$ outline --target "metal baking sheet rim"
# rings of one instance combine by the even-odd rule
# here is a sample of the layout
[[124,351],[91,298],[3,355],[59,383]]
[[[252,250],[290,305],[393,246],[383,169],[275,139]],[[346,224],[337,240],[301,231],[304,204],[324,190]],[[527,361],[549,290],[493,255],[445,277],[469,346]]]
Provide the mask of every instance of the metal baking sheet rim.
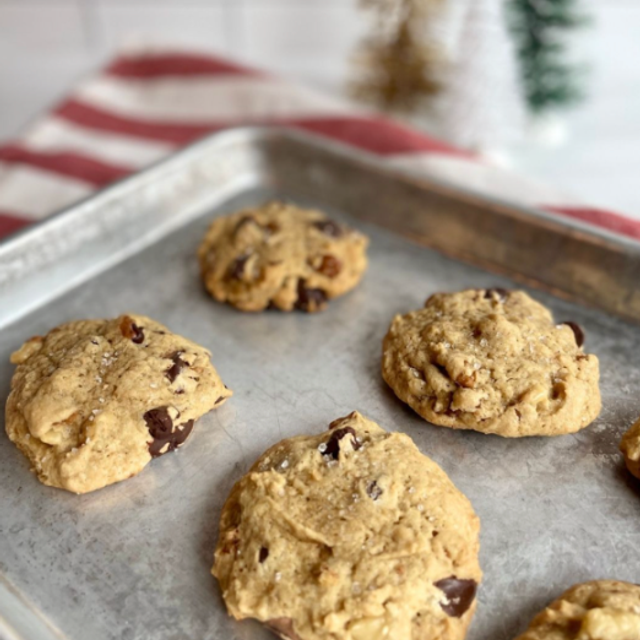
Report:
[[[177,202],[184,211],[184,199],[197,192],[189,207],[197,214],[205,197],[212,204],[252,186],[267,182],[288,190],[321,191],[329,173],[343,172],[360,180],[372,172],[394,192],[395,202],[382,204],[372,193],[363,194],[361,186],[350,196],[346,179],[344,193],[323,193],[332,204],[365,221],[376,223],[457,259],[508,276],[530,285],[639,323],[640,319],[640,242],[572,219],[560,219],[546,212],[520,207],[458,188],[443,181],[398,170],[377,157],[315,135],[288,129],[257,127],[243,127],[213,134],[143,171],[118,182],[0,243],[0,329],[157,241],[188,221],[189,212],[176,216]],[[301,172],[307,172],[307,184],[300,180]],[[405,211],[398,215],[396,206]]]

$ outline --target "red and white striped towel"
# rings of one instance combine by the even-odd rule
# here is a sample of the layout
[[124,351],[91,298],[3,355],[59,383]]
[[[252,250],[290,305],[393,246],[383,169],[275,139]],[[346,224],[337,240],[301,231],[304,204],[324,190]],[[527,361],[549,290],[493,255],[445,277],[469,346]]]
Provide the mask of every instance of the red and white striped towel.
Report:
[[81,83],[60,105],[32,125],[21,137],[0,146],[0,237],[42,218],[143,167],[210,132],[245,124],[271,124],[284,125],[317,133],[379,155],[407,171],[429,174],[480,192],[576,218],[640,240],[640,223],[611,212],[593,209],[568,201],[555,191],[487,163],[466,152],[337,98],[333,98],[206,54],[146,47],[125,52],[99,74]]

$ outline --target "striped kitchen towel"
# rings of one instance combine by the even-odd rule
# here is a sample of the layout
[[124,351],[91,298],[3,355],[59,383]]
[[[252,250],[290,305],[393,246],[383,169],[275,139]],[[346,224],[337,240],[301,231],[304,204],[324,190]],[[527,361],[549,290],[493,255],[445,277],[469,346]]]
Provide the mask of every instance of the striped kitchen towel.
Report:
[[109,184],[158,160],[206,134],[234,126],[252,124],[277,124],[313,132],[384,157],[388,162],[407,171],[436,177],[483,193],[579,219],[640,240],[640,223],[611,212],[585,207],[540,184],[490,164],[466,152],[338,98],[331,97],[207,54],[153,47],[126,50],[103,71],[81,83],[64,101],[37,121],[18,138],[0,146],[0,237],[45,217]]

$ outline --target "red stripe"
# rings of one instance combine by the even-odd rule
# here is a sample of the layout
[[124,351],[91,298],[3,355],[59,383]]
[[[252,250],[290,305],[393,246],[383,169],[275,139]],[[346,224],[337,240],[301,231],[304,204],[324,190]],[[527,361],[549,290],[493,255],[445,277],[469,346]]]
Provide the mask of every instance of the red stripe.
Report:
[[55,115],[86,128],[126,135],[139,138],[172,143],[179,145],[187,144],[215,129],[211,126],[197,124],[193,125],[175,124],[159,122],[153,122],[120,116],[74,100],[69,100],[55,110]]
[[133,169],[109,164],[81,154],[70,152],[50,153],[38,152],[30,150],[16,144],[0,146],[0,160],[6,163],[27,165],[65,176],[81,180],[98,187],[104,186],[133,172]]
[[0,238],[7,236],[24,227],[30,225],[34,221],[6,212],[0,212]]
[[381,117],[357,116],[293,118],[191,123],[187,124],[172,121],[148,120],[123,116],[74,100],[69,100],[56,109],[56,115],[83,127],[179,145],[187,144],[209,133],[236,126],[255,125],[287,126],[305,130],[382,155],[417,152],[442,153],[469,156],[471,155],[440,141]]
[[255,70],[220,59],[204,55],[179,53],[171,54],[150,54],[135,56],[125,56],[118,58],[106,68],[105,72],[109,75],[133,78],[155,78],[177,76],[243,75],[257,76],[264,75]]
[[620,234],[628,236],[640,240],[640,220],[634,220],[615,213],[599,209],[591,208],[565,207],[551,206],[542,206],[543,209],[592,224]]

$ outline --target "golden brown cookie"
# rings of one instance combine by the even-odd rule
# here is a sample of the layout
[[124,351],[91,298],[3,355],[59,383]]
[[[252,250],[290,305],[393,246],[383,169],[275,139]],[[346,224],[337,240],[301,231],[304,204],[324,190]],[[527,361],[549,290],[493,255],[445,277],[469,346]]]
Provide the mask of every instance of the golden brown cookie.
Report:
[[179,447],[190,434],[195,420],[213,408],[221,405],[231,394],[222,382],[211,362],[209,351],[144,316],[126,315],[112,320],[87,320],[71,322],[53,329],[46,336],[29,339],[10,359],[16,366],[6,407],[6,430],[10,438],[27,457],[41,482],[77,493],[89,492],[136,475],[153,458]]
[[625,582],[609,580],[599,580],[576,585],[572,587],[534,618],[526,632],[518,637],[517,640],[638,640],[640,636],[640,586]]
[[428,299],[423,309],[393,319],[383,345],[382,375],[398,397],[433,424],[512,437],[539,435],[552,436],[578,431],[592,422],[600,413],[599,366],[597,357],[583,352],[583,331],[573,322],[555,323],[549,310],[523,292],[492,289],[435,294]]
[[624,456],[625,462],[629,471],[636,477],[640,478],[640,419],[624,434],[620,444],[620,449]]
[[407,435],[388,432],[356,412],[333,422],[326,433],[285,439],[265,452],[233,489],[223,509],[213,571],[219,581],[228,610],[235,619],[257,618],[284,638],[304,640],[459,640],[464,637],[476,606],[475,593],[482,574],[478,563],[479,521],[466,497],[456,488],[441,468],[421,453]]
[[319,311],[326,306],[326,301],[346,293],[358,284],[367,265],[366,252],[368,241],[366,237],[343,224],[332,221],[319,211],[302,209],[290,204],[275,202],[256,208],[240,211],[228,216],[215,219],[208,230],[198,252],[202,278],[208,291],[216,300],[228,303],[244,311],[260,311],[270,307],[285,311],[297,309],[309,312]]

